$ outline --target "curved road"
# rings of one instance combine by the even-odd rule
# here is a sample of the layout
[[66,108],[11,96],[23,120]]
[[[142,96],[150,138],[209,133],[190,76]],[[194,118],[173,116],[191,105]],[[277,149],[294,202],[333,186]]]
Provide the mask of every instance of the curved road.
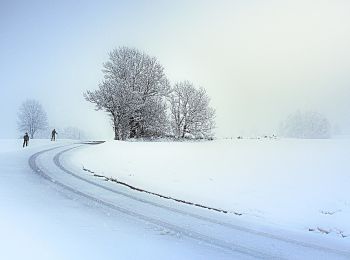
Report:
[[337,250],[295,240],[281,236],[258,231],[224,221],[217,217],[219,213],[207,213],[206,210],[180,205],[178,203],[166,201],[147,194],[142,194],[89,175],[82,171],[64,162],[75,149],[80,149],[89,144],[75,144],[55,147],[33,154],[29,159],[29,164],[32,170],[43,178],[58,186],[65,191],[93,202],[112,211],[128,215],[138,221],[142,221],[163,228],[174,234],[195,240],[210,247],[215,247],[228,253],[234,258],[240,258],[275,259],[350,259],[350,252]]

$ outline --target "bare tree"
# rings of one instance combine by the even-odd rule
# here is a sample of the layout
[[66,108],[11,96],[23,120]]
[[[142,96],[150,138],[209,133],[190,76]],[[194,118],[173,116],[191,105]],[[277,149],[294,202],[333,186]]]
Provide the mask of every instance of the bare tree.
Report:
[[214,117],[215,119],[215,110],[209,106],[210,99],[209,99],[204,88],[197,89],[188,81],[176,83],[170,95],[171,125],[175,136],[184,138],[186,134],[191,134],[197,137],[203,137],[207,138],[212,136],[212,130],[215,126]]
[[112,51],[109,56],[109,61],[103,64],[104,80],[99,86],[99,89],[94,91],[87,91],[84,95],[86,100],[96,105],[96,110],[104,110],[110,115],[116,140],[125,139],[129,137],[139,137],[159,130],[159,126],[154,125],[158,123],[163,123],[160,119],[166,117],[166,106],[164,106],[163,98],[169,91],[169,83],[165,76],[163,67],[160,65],[156,58],[150,56],[133,48],[122,47]]
[[28,132],[31,138],[34,138],[34,136],[38,131],[47,129],[48,124],[47,115],[42,106],[37,100],[29,99],[25,101],[24,101],[20,107],[19,109],[18,116],[18,130],[22,131],[23,132]]

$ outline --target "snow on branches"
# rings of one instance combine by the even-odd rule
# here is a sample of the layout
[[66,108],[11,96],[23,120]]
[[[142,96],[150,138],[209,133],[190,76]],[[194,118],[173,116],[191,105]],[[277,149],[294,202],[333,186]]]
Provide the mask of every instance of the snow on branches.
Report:
[[[186,82],[176,84],[172,90],[169,81],[165,75],[163,67],[156,58],[150,56],[145,53],[133,48],[125,47],[120,47],[110,52],[108,61],[103,64],[104,79],[97,90],[91,91],[87,91],[84,95],[85,99],[95,105],[97,110],[103,110],[108,113],[111,119],[116,140],[124,140],[128,138],[151,137],[158,137],[168,135],[172,129],[175,136],[180,137],[184,137],[186,133],[192,134],[197,137],[206,137],[210,135],[210,131],[213,127],[214,110],[208,107],[209,101],[204,89],[196,90],[190,83]],[[175,104],[176,100],[180,102],[181,109],[180,115],[174,114],[176,109]],[[171,128],[169,121],[169,112],[171,115],[172,121]],[[181,117],[180,123],[175,120],[177,116]],[[187,95],[188,99],[184,100],[182,95]],[[170,113],[168,106],[170,100]],[[183,102],[187,103],[183,107]]]
[[183,138],[187,133],[196,137],[207,138],[212,136],[212,130],[215,125],[214,120],[215,114],[215,110],[209,106],[210,99],[209,99],[204,88],[197,89],[188,81],[176,83],[170,95],[171,124],[175,136]]
[[35,134],[39,131],[41,130],[45,130],[48,126],[48,122],[47,115],[41,104],[36,100],[32,99],[28,99],[22,103],[19,109],[18,116],[18,120],[17,122],[18,126],[18,130],[24,132],[28,132],[30,138],[34,138]]

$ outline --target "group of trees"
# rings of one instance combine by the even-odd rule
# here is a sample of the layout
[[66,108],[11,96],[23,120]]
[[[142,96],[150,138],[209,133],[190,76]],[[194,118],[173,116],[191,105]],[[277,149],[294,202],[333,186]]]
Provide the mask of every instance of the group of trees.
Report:
[[321,114],[316,112],[310,111],[302,112],[298,111],[290,115],[289,115],[285,121],[281,123],[280,131],[282,136],[294,138],[306,138],[304,139],[319,138],[325,139],[331,137],[331,125],[328,120],[325,116]]
[[109,55],[109,61],[103,64],[104,79],[99,85],[98,89],[93,91],[87,91],[84,95],[85,99],[95,105],[97,110],[104,110],[109,114],[113,127],[115,140],[123,140],[130,138],[149,137],[171,135],[182,138],[188,134],[197,137],[211,137],[214,126],[214,122],[215,110],[209,107],[209,98],[203,88],[199,89],[195,88],[194,85],[186,81],[178,83],[172,87],[164,72],[164,69],[155,57],[150,56],[145,53],[133,48],[123,47],[113,50]]

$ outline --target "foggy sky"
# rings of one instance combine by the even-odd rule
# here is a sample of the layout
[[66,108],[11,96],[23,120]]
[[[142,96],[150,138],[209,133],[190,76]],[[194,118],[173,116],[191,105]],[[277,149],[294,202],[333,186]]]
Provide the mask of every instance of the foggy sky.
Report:
[[94,106],[83,99],[83,91],[96,89],[103,77],[101,64],[108,59],[108,52],[119,46],[135,47],[157,58],[165,68],[165,72],[172,83],[183,80],[188,80],[199,86],[206,88],[217,114],[217,136],[268,134],[276,133],[281,120],[296,110],[314,110],[325,114],[333,125],[338,125],[344,133],[350,133],[350,2],[338,0],[328,1],[255,1],[251,0],[233,1],[182,1],[55,1],[0,1],[0,138],[17,137],[16,114],[21,102],[28,98],[34,98],[41,102],[48,114],[50,126],[60,128],[71,126],[83,129],[93,138],[112,138],[113,134],[108,118],[103,112],[94,112]]

